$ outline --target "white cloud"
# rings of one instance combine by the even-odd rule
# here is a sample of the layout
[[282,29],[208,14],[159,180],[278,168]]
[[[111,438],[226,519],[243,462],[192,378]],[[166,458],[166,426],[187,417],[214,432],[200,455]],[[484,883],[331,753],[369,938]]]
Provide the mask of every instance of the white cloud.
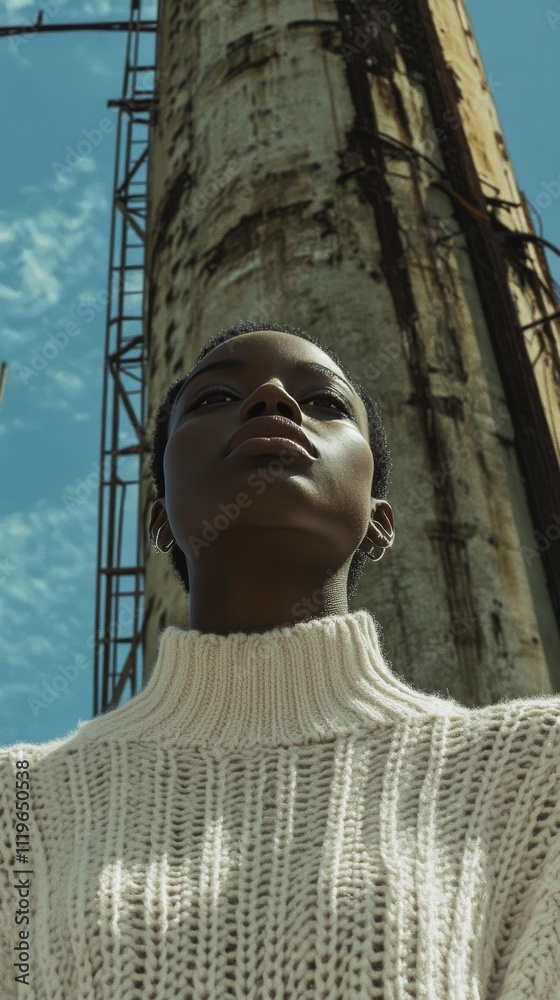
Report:
[[[121,19],[121,17],[127,18],[130,10],[130,5],[128,0],[90,0],[82,5],[82,9],[84,13],[98,17],[100,16]],[[142,3],[142,16],[145,17],[144,10],[144,6]]]
[[[21,696],[31,695],[34,686],[21,682],[13,682],[9,683],[3,682],[2,687],[0,690],[0,700],[5,701],[9,700],[11,698],[18,698]],[[30,617],[26,615],[21,617],[20,624],[27,623]]]
[[76,184],[76,178],[69,173],[58,173],[54,181],[49,183],[47,187],[56,192],[61,192],[75,186]]
[[20,514],[17,512],[8,516],[3,523],[4,530],[3,535],[8,541],[13,540],[17,540],[18,545],[16,548],[23,542],[27,541],[31,534],[31,525],[22,519]]
[[29,430],[38,429],[40,425],[33,421],[24,421],[19,418],[15,417],[12,422],[12,427],[15,429],[20,429]]
[[15,12],[22,10],[27,7],[33,7],[35,0],[5,0],[6,11],[9,15]]
[[[27,330],[23,327],[19,330],[15,330],[10,326],[2,325],[2,345],[5,351],[9,348],[19,347],[29,343],[35,339],[37,335],[34,330]],[[2,292],[0,291],[0,298],[2,298]],[[19,297],[21,293],[17,292],[16,293]],[[8,379],[11,373],[8,371]],[[0,284],[0,290],[2,287]]]
[[85,393],[86,388],[84,380],[80,377],[66,370],[57,369],[53,371],[49,369],[49,373],[52,380],[55,384],[57,389],[73,396],[79,392]]
[[24,293],[27,301],[39,299],[41,306],[56,304],[59,300],[61,284],[52,273],[51,266],[52,258],[51,254],[47,254],[47,259],[42,259],[41,248],[39,243],[32,249],[25,249],[21,251],[20,258],[21,265],[20,272]]
[[[44,422],[40,423],[36,421],[24,421],[19,418],[8,419],[10,411],[11,397],[8,396],[6,391],[0,414],[0,425],[10,436],[10,441],[12,438],[12,432],[19,430],[32,431],[44,431]],[[1,582],[1,573],[0,575],[0,584]]]
[[3,284],[0,284],[0,299],[11,301],[19,301],[22,297],[22,292],[9,287]]
[[[97,509],[97,489],[93,489],[74,514],[64,507],[61,488],[61,503],[52,505],[45,497],[28,510],[19,510],[0,520],[1,553],[0,560],[0,657],[3,679],[0,689],[0,729],[7,744],[22,739],[36,740],[37,721],[43,720],[32,707],[42,703],[44,682],[51,683],[60,676],[61,663],[72,662],[74,650],[86,656],[87,669],[81,668],[76,681],[54,701],[54,713],[64,717],[63,699],[86,698],[81,716],[88,717],[91,680],[87,680],[91,667],[92,610],[90,592],[94,574]],[[63,722],[62,729],[75,728]]]
[[8,226],[0,224],[0,243],[7,243],[12,242],[14,238],[14,234],[12,230]]
[[107,77],[114,75],[116,68],[120,73],[120,67],[110,66],[95,54],[92,53],[88,48],[80,44],[75,47],[75,52],[81,66],[85,65],[93,75]]
[[[69,598],[75,601],[75,595],[89,580],[93,571],[92,558],[84,559],[84,550],[94,552],[97,526],[97,485],[94,483],[74,512],[66,507],[63,500],[64,495],[73,495],[72,485],[62,484],[60,505],[54,505],[42,497],[31,509],[16,511],[0,519],[0,536],[2,540],[2,555],[0,561],[2,604],[0,611],[3,626],[0,641],[0,659],[7,670],[16,669],[37,653],[47,653],[56,657],[57,651],[51,641],[51,635],[41,631],[40,623],[65,619]],[[23,635],[21,628],[22,615],[27,618]],[[84,482],[91,470],[85,469]]]
[[52,207],[40,210],[35,216],[27,215],[9,218],[6,212],[0,223],[0,241],[18,247],[11,263],[9,280],[0,284],[0,297],[8,302],[7,313],[13,317],[37,317],[60,302],[63,289],[86,275],[97,265],[99,253],[106,253],[105,238],[95,224],[100,208],[108,207],[108,200],[101,183],[92,183],[84,189],[76,200],[73,213]]
[[71,404],[67,400],[46,391],[36,405],[37,409],[52,411],[69,411],[71,408]]
[[97,168],[94,159],[90,156],[81,156],[76,165],[76,169],[78,169],[85,173],[91,173],[95,172]]
[[58,580],[67,580],[71,581],[75,579],[75,568],[69,565],[60,565],[52,568],[50,573],[51,579]]
[[[90,0],[86,3],[78,4],[71,4],[73,8],[70,13],[69,0],[50,0],[49,5],[43,4],[44,16],[43,23],[54,23],[63,20],[81,21],[93,18],[123,19],[128,17],[130,6],[129,0]],[[13,19],[19,15],[22,23],[35,22],[37,13],[42,5],[38,0],[4,0],[4,7],[10,23],[20,23]],[[142,18],[153,17],[153,13],[146,13],[144,9],[152,11],[154,0],[145,0],[142,4]],[[25,14],[25,21],[21,17],[21,13]]]

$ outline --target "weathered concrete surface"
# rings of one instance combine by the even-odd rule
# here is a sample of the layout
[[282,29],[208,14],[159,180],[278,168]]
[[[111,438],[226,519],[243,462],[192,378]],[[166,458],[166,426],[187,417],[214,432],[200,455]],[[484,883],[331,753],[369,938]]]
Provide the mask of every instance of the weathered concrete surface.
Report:
[[[458,88],[462,95],[459,111],[479,177],[487,194],[510,204],[496,209],[496,215],[508,229],[521,233],[535,233],[524,198],[519,190],[493,99],[504,82],[494,78],[490,67],[485,71],[476,43],[472,26],[463,0],[443,4],[435,0],[429,0],[435,25]],[[524,336],[527,352],[532,361],[541,402],[547,418],[557,457],[560,463],[560,323],[557,319],[525,331]],[[505,252],[511,293],[515,302],[521,327],[558,310],[558,302],[551,284],[551,277],[541,247],[536,243],[528,241],[523,246],[528,259],[526,269],[516,270],[509,254]],[[532,285],[533,294],[528,294],[527,281]],[[455,110],[451,108],[450,122]]]
[[[560,637],[541,556],[537,551],[514,430],[479,291],[479,276],[455,190],[449,187],[443,137],[437,133],[420,64],[423,56],[401,4],[309,2],[191,3],[163,0],[158,61],[160,77],[159,104],[152,151],[148,261],[149,399],[148,428],[168,384],[189,368],[204,342],[220,328],[244,318],[296,324],[332,346],[380,405],[395,463],[388,499],[395,512],[396,544],[379,564],[368,565],[352,607],[369,606],[381,624],[392,667],[426,691],[447,692],[469,706],[560,689]],[[520,197],[463,5],[431,1],[434,24],[463,95],[447,118],[452,143],[454,114],[464,127],[485,189],[493,196],[519,204]],[[169,622],[188,628],[188,603],[163,557],[146,545],[146,679],[152,667],[159,630]],[[528,352],[544,343],[538,383],[552,426],[558,427],[558,325],[554,322],[525,335]],[[508,262],[507,279],[522,325],[555,310],[542,288]],[[508,229],[533,233],[523,208],[495,212]],[[530,243],[527,267],[545,286],[551,282],[543,255]],[[147,534],[152,493],[146,476],[142,504]]]

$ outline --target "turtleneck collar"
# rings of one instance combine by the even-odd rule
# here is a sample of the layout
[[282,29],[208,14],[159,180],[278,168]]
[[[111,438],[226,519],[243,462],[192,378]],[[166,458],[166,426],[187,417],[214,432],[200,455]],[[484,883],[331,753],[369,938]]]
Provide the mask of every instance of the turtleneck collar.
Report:
[[159,634],[158,654],[153,671],[144,689],[127,703],[106,714],[79,725],[78,741],[88,736],[118,738],[143,743],[173,744],[225,751],[243,750],[252,746],[277,746],[331,741],[341,736],[428,715],[453,715],[469,711],[453,701],[419,692],[395,677],[385,661],[379,641],[376,622],[368,610],[322,617],[261,633],[231,633],[225,636],[168,626]]

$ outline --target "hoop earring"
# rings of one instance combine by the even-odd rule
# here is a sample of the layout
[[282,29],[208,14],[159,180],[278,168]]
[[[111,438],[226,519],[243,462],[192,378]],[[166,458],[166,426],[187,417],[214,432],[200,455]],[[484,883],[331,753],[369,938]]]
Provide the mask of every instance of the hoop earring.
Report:
[[376,562],[383,558],[384,553],[386,549],[381,549],[380,555],[376,556],[370,555],[376,547],[372,542],[372,546],[369,552],[362,549],[368,560]]
[[174,543],[174,539],[172,539],[167,547],[161,550],[158,545],[159,535],[164,525],[162,525],[158,531],[156,535],[156,539],[154,545],[156,552],[159,553],[165,554],[170,551]]
[[[386,548],[390,548],[393,544],[394,538],[393,538],[383,547],[377,546],[372,541],[370,550],[368,551],[361,549],[369,560],[374,562],[378,561],[383,557]],[[374,556],[371,554],[375,548],[381,548],[381,552],[378,556]],[[382,533],[374,524],[373,526],[380,536],[383,537]],[[371,541],[371,539],[367,539],[367,535],[365,540]],[[387,541],[386,539],[383,540]]]

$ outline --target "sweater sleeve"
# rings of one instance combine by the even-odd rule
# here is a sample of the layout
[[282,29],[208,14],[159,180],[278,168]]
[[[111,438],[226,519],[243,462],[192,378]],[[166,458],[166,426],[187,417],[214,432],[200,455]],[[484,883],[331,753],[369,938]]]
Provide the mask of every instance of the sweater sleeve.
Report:
[[551,821],[553,832],[543,867],[527,898],[527,903],[523,918],[523,928],[509,962],[502,988],[496,1000],[560,1000],[560,786],[556,792],[558,799]]

